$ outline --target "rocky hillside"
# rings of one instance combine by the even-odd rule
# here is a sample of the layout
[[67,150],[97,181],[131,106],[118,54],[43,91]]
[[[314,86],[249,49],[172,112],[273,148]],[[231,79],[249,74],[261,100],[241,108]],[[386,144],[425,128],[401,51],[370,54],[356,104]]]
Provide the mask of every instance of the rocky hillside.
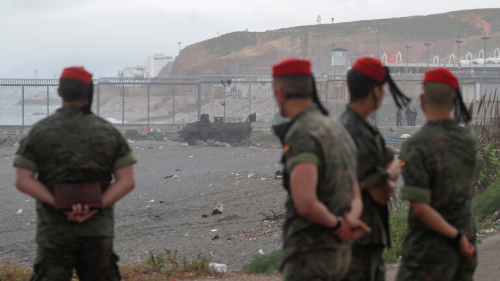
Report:
[[[487,33],[490,38],[487,48],[491,51],[496,47],[500,47],[500,9],[482,9],[451,12],[443,14],[351,22],[333,24],[324,24],[286,28],[262,32],[233,32],[185,47],[176,59],[170,71],[164,71],[162,75],[179,76],[195,76],[205,74],[269,74],[271,65],[282,58],[301,55],[300,38],[307,33],[308,39],[308,48],[307,57],[320,66],[322,60],[326,66],[330,53],[332,38],[336,47],[348,48],[348,56],[352,62],[359,55],[377,55],[378,45],[380,56],[385,52],[395,55],[399,51],[405,56],[404,46],[408,43],[411,47],[409,61],[425,61],[426,55],[425,42],[431,41],[430,56],[446,57],[452,53],[457,54],[457,46],[454,42],[459,34],[463,41],[460,52],[462,57],[470,50],[476,57],[478,51],[483,48],[482,34]],[[377,30],[379,30],[379,40],[377,40]]]

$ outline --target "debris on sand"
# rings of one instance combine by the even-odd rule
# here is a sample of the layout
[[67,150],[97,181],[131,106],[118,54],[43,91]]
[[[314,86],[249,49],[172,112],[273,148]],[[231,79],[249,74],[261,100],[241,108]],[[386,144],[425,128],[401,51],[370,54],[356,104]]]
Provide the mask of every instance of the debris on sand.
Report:
[[259,237],[265,236],[268,237],[281,237],[282,229],[281,227],[283,219],[285,218],[285,212],[277,212],[270,210],[271,213],[259,213],[262,217],[261,224],[253,228],[248,229],[244,230],[237,230],[231,231],[227,233],[226,237],[239,239],[244,240],[248,240],[255,241]]
[[283,177],[283,172],[280,170],[279,170],[275,172],[275,177],[273,178],[278,179],[282,179]]
[[215,208],[212,212],[211,214],[212,216],[214,215],[223,214],[224,208],[223,209],[223,205],[222,203],[218,203]]

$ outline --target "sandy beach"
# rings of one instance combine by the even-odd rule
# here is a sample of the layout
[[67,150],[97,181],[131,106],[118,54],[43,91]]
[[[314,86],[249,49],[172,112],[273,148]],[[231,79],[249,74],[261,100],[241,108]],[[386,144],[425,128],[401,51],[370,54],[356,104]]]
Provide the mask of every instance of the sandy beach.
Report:
[[[262,230],[262,213],[270,213],[270,208],[276,212],[282,211],[286,194],[279,180],[274,180],[274,172],[281,168],[279,164],[281,148],[219,147],[189,147],[182,143],[162,141],[137,141],[130,144],[139,162],[135,165],[136,179],[136,188],[115,206],[115,251],[120,257],[122,263],[135,263],[144,262],[151,252],[157,253],[165,250],[177,250],[180,256],[192,257],[199,252],[211,257],[214,261],[227,264],[229,271],[239,270],[262,250],[267,253],[279,248],[282,241],[278,226],[267,226]],[[0,223],[1,227],[0,244],[0,262],[13,259],[17,263],[30,266],[35,256],[36,245],[35,241],[36,221],[35,201],[28,196],[19,192],[14,186],[14,169],[11,164],[12,159],[17,147],[0,147]],[[218,202],[224,205],[224,214],[203,218],[202,214],[209,214]],[[217,235],[219,239],[211,240]],[[163,178],[169,175],[174,175],[169,178]]]

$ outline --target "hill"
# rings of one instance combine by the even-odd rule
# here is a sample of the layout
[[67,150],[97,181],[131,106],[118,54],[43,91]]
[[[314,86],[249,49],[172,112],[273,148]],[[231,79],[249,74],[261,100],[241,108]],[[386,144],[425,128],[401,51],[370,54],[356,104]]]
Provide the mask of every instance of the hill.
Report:
[[239,31],[226,34],[185,47],[173,63],[170,76],[194,76],[206,74],[269,74],[271,65],[282,58],[294,56],[301,57],[301,37],[307,34],[308,40],[307,57],[318,65],[328,65],[332,40],[336,47],[348,48],[348,55],[351,61],[358,56],[370,55],[377,56],[377,49],[381,55],[385,52],[394,55],[400,51],[406,61],[404,45],[410,44],[409,61],[426,61],[426,49],[425,42],[430,41],[429,56],[446,57],[452,53],[457,54],[457,45],[455,41],[459,35],[463,41],[460,52],[462,59],[469,50],[475,57],[483,47],[482,34],[487,33],[490,38],[488,42],[487,53],[500,46],[500,9],[481,9],[450,12],[449,13],[386,19],[292,27],[262,32]]

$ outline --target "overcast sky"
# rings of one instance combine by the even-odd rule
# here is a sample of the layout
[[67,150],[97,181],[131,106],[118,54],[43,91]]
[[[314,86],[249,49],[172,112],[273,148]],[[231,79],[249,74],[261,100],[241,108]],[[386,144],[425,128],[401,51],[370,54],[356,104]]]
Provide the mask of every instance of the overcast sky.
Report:
[[255,0],[248,1],[230,0],[81,0],[1,0],[0,19],[0,78],[28,78],[35,77],[34,69],[39,69],[38,78],[53,78],[59,76],[62,68],[71,65],[83,65],[94,73],[94,77],[116,76],[123,67],[142,65],[149,54],[160,53],[174,56],[178,54],[178,41],[183,47],[221,34],[248,29],[250,31],[262,31],[295,26],[316,24],[317,15],[321,15],[324,23],[331,23],[332,16],[339,22],[433,14],[466,9],[491,8],[499,8],[498,0],[471,1],[467,0],[415,0],[411,1],[391,0]]

